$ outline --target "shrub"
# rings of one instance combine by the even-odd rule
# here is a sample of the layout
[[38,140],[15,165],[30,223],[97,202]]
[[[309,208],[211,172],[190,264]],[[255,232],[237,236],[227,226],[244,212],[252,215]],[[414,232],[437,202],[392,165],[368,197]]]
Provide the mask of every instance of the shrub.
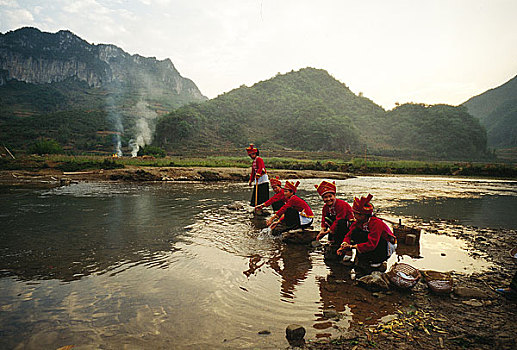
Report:
[[63,153],[63,150],[61,146],[56,140],[52,139],[48,139],[44,140],[40,140],[38,141],[30,147],[29,151],[34,154],[42,155],[45,154],[58,154]]
[[163,149],[159,147],[147,145],[148,146],[141,147],[138,152],[138,156],[148,155],[156,157],[165,157],[167,152]]

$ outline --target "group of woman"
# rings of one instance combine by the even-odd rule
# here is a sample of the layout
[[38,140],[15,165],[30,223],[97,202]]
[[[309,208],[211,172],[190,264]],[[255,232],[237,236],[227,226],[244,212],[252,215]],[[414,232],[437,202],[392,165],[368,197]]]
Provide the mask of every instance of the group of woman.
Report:
[[[360,266],[371,268],[380,268],[393,252],[396,246],[396,238],[389,227],[380,219],[373,215],[374,207],[370,202],[373,197],[370,193],[367,197],[355,198],[351,207],[347,202],[336,197],[336,186],[333,182],[324,181],[315,186],[324,203],[322,210],[321,229],[315,240],[320,240],[327,234],[329,243],[325,253],[325,258],[331,260],[338,260],[351,263],[352,257],[352,250],[356,250],[356,263]],[[278,176],[269,181],[263,160],[259,156],[259,151],[251,144],[247,149],[248,154],[253,161],[249,185],[255,184],[250,204],[258,211],[271,205],[275,213],[265,222],[275,235],[289,230],[309,228],[313,224],[314,216],[310,206],[302,199],[296,195],[297,189],[300,182],[285,181],[284,188]],[[269,199],[269,183],[271,183],[275,195]]]

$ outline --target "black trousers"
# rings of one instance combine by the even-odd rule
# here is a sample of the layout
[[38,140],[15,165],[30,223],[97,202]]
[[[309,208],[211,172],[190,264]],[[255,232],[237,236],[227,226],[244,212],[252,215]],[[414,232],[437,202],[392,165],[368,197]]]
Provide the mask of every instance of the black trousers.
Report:
[[517,291],[517,271],[514,275],[510,284],[510,289],[515,290],[513,291]]
[[[342,242],[343,242],[344,238],[348,232],[350,222],[345,219],[341,219],[337,221],[337,222],[335,230],[333,233],[329,233],[329,238],[328,236],[329,241],[332,241],[339,246]],[[332,226],[333,221],[329,221],[332,219],[326,217],[325,219],[326,223],[330,223],[329,227],[331,224]]]
[[[372,251],[367,252],[358,254],[358,257],[361,262],[368,263],[381,263],[385,261],[389,258],[387,254],[387,241],[381,237],[376,248]],[[368,241],[368,232],[358,229],[357,229],[352,232],[351,239],[351,243],[354,244],[364,243]]]
[[292,230],[300,228],[304,229],[310,227],[312,224],[312,220],[310,224],[301,225],[299,213],[296,209],[295,209],[291,207],[286,210],[286,211],[284,215],[284,219],[283,221],[286,226],[288,230]]
[[[251,206],[253,206],[261,204],[265,202],[269,199],[269,183],[267,182],[265,183],[259,184],[257,190],[255,187],[256,185],[253,186],[252,191],[252,195],[250,203]],[[257,192],[257,201],[255,204],[255,194]]]
[[285,203],[282,201],[277,201],[272,203],[272,208],[274,212],[278,211]]
[[[349,225],[349,221],[345,219],[341,219],[337,221],[335,230],[333,233],[329,233],[328,239],[331,244],[326,248],[325,253],[325,258],[332,260],[340,260],[344,257],[337,255],[337,251],[340,247],[340,246],[343,241],[345,236],[348,231]],[[329,227],[333,224],[334,220],[330,217],[325,217],[325,222]]]

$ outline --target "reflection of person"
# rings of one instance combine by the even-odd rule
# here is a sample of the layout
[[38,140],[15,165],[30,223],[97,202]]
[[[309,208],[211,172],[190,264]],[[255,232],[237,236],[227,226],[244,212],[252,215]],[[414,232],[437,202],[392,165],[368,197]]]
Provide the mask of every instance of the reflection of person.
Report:
[[296,286],[306,279],[312,267],[309,248],[301,245],[287,245],[279,243],[279,246],[272,250],[275,254],[271,257],[265,257],[255,254],[249,257],[248,269],[242,272],[249,278],[251,275],[255,275],[264,265],[269,267],[278,274],[282,278],[281,285],[281,296],[293,299]]
[[249,156],[253,161],[252,166],[251,173],[249,181],[249,187],[253,182],[254,186],[251,199],[250,205],[255,206],[263,203],[269,199],[269,182],[268,177],[263,159],[259,155],[259,150],[255,148],[253,144],[249,144],[251,145],[246,149]]
[[284,191],[281,186],[282,186],[281,182],[278,176],[276,178],[272,178],[270,181],[272,188],[275,193],[275,195],[265,202],[259,205],[254,209],[257,211],[261,210],[262,208],[267,207],[271,205],[275,212],[279,210],[287,201],[285,197]]
[[389,227],[380,219],[373,215],[373,205],[369,202],[373,197],[370,193],[367,197],[355,198],[352,209],[356,221],[352,224],[341,245],[337,252],[340,255],[355,248],[357,251],[357,262],[360,267],[379,268],[389,257],[395,248],[396,238]]
[[343,200],[336,198],[336,186],[334,182],[332,183],[326,181],[322,181],[319,186],[315,185],[317,191],[322,198],[324,205],[322,211],[321,229],[319,234],[317,235],[316,240],[319,240],[328,234],[330,246],[325,255],[328,258],[338,258],[336,253],[348,230],[351,221],[354,219],[352,209],[348,203]]
[[263,266],[265,262],[261,262],[262,258],[259,254],[253,254],[249,259],[249,269],[243,272],[249,279],[250,275],[255,274],[256,270]]
[[310,227],[312,224],[314,215],[308,204],[302,199],[295,195],[298,186],[300,182],[298,181],[294,184],[287,180],[284,186],[284,194],[287,201],[277,212],[266,221],[266,223],[272,230],[276,228],[279,223],[283,224],[279,228],[275,230],[276,234],[286,231],[300,228],[304,229]]

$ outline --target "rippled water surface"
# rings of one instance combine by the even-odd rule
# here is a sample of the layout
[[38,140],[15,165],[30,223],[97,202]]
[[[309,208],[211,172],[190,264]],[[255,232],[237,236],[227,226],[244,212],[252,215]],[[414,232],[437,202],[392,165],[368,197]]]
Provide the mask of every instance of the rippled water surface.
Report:
[[[263,230],[263,223],[251,220],[247,204],[250,190],[245,184],[199,184],[195,183],[125,184],[83,183],[49,190],[0,188],[0,289],[0,348],[51,349],[74,344],[76,349],[165,348],[271,348],[286,347],[285,328],[290,323],[302,324],[310,337],[324,337],[337,334],[352,322],[369,320],[374,321],[393,311],[396,295],[379,300],[351,283],[348,270],[341,266],[329,266],[324,263],[320,250],[283,244]],[[354,196],[372,193],[379,216],[395,221],[399,219],[425,227],[428,223],[455,220],[456,225],[517,229],[517,219],[508,213],[517,213],[517,186],[516,182],[428,177],[361,177],[337,182],[339,197],[351,202]],[[403,261],[420,268],[469,272],[490,267],[488,262],[470,257],[463,242],[449,236],[424,232],[419,246],[409,251],[400,250],[388,262]],[[313,187],[321,180],[302,180],[299,193],[320,216],[322,204]],[[332,307],[346,315],[339,322],[322,319],[322,309]],[[244,210],[230,210],[227,205],[236,202],[245,205]],[[261,330],[271,331],[270,335],[258,335]]]

